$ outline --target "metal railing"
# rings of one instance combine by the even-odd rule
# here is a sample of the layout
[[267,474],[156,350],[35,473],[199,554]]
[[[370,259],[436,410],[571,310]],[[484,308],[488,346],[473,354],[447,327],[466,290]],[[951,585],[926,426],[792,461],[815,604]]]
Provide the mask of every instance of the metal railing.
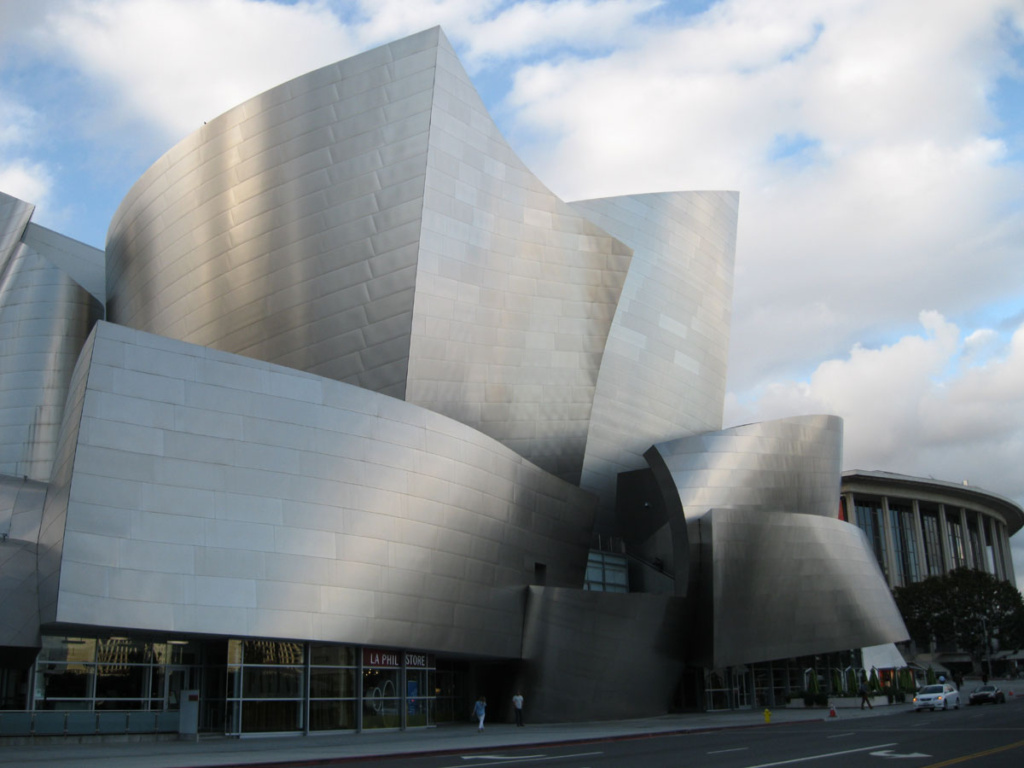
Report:
[[0,711],[0,736],[62,736],[176,733],[179,728],[179,711],[100,711],[70,710],[66,711]]

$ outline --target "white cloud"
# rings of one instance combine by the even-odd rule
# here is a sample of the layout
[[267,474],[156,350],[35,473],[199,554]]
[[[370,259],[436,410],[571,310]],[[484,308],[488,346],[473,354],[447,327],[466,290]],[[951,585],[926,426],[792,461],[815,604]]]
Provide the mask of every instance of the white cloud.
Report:
[[65,59],[97,89],[97,100],[104,92],[103,107],[114,131],[119,129],[117,121],[139,121],[159,128],[165,142],[179,138],[225,110],[270,87],[358,52],[361,48],[324,2],[300,2],[292,6],[247,0],[78,0],[54,10],[37,30],[34,38],[40,50],[61,51]]
[[0,155],[0,189],[5,193],[35,205],[38,210],[44,210],[47,206],[53,183],[53,177],[45,165],[41,163],[33,163],[22,158],[7,161]]
[[0,91],[0,191],[36,205],[38,210],[46,209],[53,184],[53,177],[46,163],[32,160],[29,154],[39,122],[37,113],[8,94]]
[[683,25],[629,38],[620,49],[595,61],[572,58],[538,63],[520,70],[508,102],[517,112],[516,137],[529,165],[560,194],[572,198],[668,189],[739,189],[741,200],[731,378],[740,390],[762,379],[805,370],[816,360],[839,353],[857,338],[874,338],[910,324],[920,306],[936,306],[952,317],[967,313],[980,303],[1021,294],[1024,277],[1024,172],[1009,162],[987,98],[1000,75],[1015,72],[1002,23],[1015,2],[941,0],[922,15],[918,4],[904,0],[764,3],[732,0]]
[[[1019,470],[1024,452],[1024,325],[1000,348],[998,334],[983,328],[962,339],[960,330],[934,311],[920,314],[922,332],[906,335],[889,345],[872,348],[856,345],[845,358],[822,361],[806,381],[775,381],[755,397],[740,398],[730,393],[726,409],[726,424],[747,423],[801,414],[832,413],[844,418],[844,469],[883,470],[956,482],[963,481],[1013,499],[1024,499],[1024,475]],[[981,342],[989,349],[989,360],[983,365],[971,365],[976,346]],[[1024,584],[1024,535],[1014,542],[1020,576]]]

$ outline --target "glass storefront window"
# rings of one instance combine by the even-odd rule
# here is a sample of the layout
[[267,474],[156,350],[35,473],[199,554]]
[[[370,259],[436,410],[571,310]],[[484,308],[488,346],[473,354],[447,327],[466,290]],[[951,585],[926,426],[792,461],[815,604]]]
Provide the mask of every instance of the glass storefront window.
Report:
[[364,669],[363,684],[363,729],[384,728],[398,728],[401,724],[401,713],[400,669],[379,669]]
[[431,671],[425,669],[407,670],[406,681],[407,726],[412,727],[426,726],[433,722],[433,699],[431,695],[433,684]]
[[357,665],[356,647],[350,646],[335,646],[313,645],[310,648],[310,661],[313,666],[330,666],[353,667]]
[[241,724],[242,732],[248,733],[286,732],[300,730],[302,726],[302,710],[301,701],[243,701],[241,708]]
[[244,640],[242,644],[242,652],[244,663],[248,665],[301,665],[305,662],[304,643],[282,642],[259,640]]
[[151,669],[147,666],[137,665],[111,666],[99,665],[96,681],[96,697],[105,699],[124,698],[137,698],[149,697],[146,693],[146,682]]
[[[235,639],[205,643],[173,639],[157,642],[125,637],[83,638],[46,636],[35,669],[34,708],[39,710],[146,711],[176,710],[182,689],[200,689],[203,730],[220,730],[232,734],[369,729],[430,726],[436,722],[438,700],[448,719],[462,718],[468,709],[461,676],[452,664],[437,678],[435,656],[424,652],[352,646]],[[202,662],[195,664],[174,663],[185,658]]]
[[247,665],[243,669],[243,683],[242,696],[247,699],[278,698],[299,698],[303,696],[303,670],[299,668],[277,667],[251,667]]
[[73,662],[86,663],[95,661],[96,640],[90,638],[43,636],[41,650],[37,660],[41,662]]
[[345,668],[323,668],[315,667],[310,669],[310,697],[319,699],[336,698],[355,698],[357,694],[356,683],[357,670]]
[[115,637],[96,640],[96,661],[101,664],[142,664],[150,661],[147,657],[151,656],[150,649],[151,645],[141,641],[123,637]]
[[61,698],[90,698],[92,694],[92,686],[94,675],[94,668],[90,666],[58,664],[48,664],[37,668],[36,687],[36,698],[45,700]]
[[356,700],[318,700],[310,702],[310,731],[339,730],[353,730],[357,727],[356,718]]
[[[165,695],[167,675],[177,675],[180,679],[179,687],[194,673],[198,679],[198,671],[192,666],[178,666],[173,669],[162,663],[174,655],[168,651],[169,643],[156,643],[134,638],[115,636],[99,638],[44,636],[41,643],[42,649],[37,659],[35,687],[33,692],[34,708],[42,710],[76,709],[95,710],[161,710],[174,707],[176,701]],[[189,656],[198,659],[199,645],[188,642]]]

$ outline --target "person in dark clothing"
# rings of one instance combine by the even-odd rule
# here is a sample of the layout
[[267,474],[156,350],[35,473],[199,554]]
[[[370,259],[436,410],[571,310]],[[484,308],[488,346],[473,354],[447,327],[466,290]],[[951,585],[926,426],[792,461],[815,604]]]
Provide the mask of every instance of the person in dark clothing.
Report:
[[866,682],[862,682],[859,689],[859,692],[861,696],[861,709],[863,709],[866,703],[869,709],[874,709],[869,698],[869,689]]

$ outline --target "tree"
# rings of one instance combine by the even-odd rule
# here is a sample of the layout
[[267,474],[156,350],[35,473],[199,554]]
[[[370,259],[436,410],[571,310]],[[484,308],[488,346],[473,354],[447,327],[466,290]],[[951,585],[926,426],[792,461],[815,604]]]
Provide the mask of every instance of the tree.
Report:
[[986,640],[998,639],[1001,650],[1020,650],[1024,645],[1024,599],[1013,585],[982,571],[960,568],[942,576],[932,577],[905,587],[896,587],[893,593],[911,637],[921,648],[929,648],[932,640],[940,644],[949,645],[969,654],[980,667],[987,657]]

